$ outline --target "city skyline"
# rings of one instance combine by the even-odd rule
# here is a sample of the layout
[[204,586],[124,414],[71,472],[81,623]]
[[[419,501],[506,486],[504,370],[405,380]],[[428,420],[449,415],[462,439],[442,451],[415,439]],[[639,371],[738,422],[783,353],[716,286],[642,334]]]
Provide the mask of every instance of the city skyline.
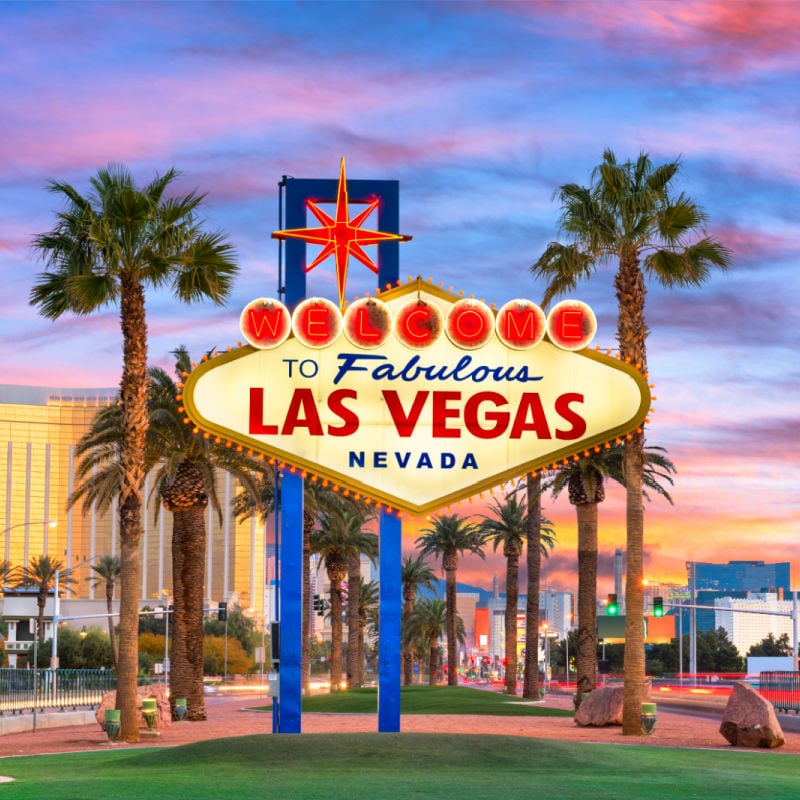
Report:
[[[608,4],[510,3],[10,3],[0,7],[0,38],[7,62],[0,81],[6,105],[0,140],[0,331],[2,383],[76,388],[116,386],[122,350],[117,310],[47,322],[27,302],[37,272],[30,239],[52,227],[59,204],[45,189],[48,179],[64,180],[87,192],[89,176],[110,162],[126,164],[140,184],[175,165],[182,173],[180,188],[208,193],[203,212],[210,228],[225,230],[238,251],[241,270],[229,305],[178,308],[164,292],[147,294],[151,363],[170,369],[172,349],[185,343],[193,354],[237,343],[239,312],[252,298],[277,294],[278,183],[282,176],[334,179],[345,156],[348,179],[399,179],[401,230],[414,238],[401,246],[401,274],[427,277],[498,304],[520,295],[538,302],[545,286],[533,280],[528,268],[558,234],[559,209],[552,193],[563,183],[585,184],[608,146],[623,160],[647,151],[657,163],[681,158],[679,187],[706,209],[709,230],[734,252],[733,266],[698,289],[666,291],[650,283],[647,304],[649,369],[657,400],[647,443],[663,447],[677,466],[672,506],[657,497],[645,507],[645,571],[651,579],[685,584],[685,561],[785,560],[800,568],[797,522],[800,503],[791,477],[799,465],[798,368],[792,356],[798,328],[798,260],[793,209],[800,199],[800,127],[793,107],[800,62],[794,38],[800,7],[785,2],[660,2]],[[564,497],[545,501],[545,514],[556,523],[560,544],[543,566],[542,585],[564,590],[575,585],[575,513]],[[600,594],[611,590],[614,550],[625,547],[623,490],[611,486],[600,512]],[[597,344],[615,348],[616,306],[610,266],[575,292],[598,314]],[[488,587],[504,560],[490,551],[486,561],[463,559],[458,580]],[[336,298],[335,271],[327,264],[309,274],[309,292]],[[373,274],[354,264],[347,285],[350,298],[372,289]],[[407,550],[425,520],[411,520],[403,528]],[[458,513],[486,511],[465,503]]]

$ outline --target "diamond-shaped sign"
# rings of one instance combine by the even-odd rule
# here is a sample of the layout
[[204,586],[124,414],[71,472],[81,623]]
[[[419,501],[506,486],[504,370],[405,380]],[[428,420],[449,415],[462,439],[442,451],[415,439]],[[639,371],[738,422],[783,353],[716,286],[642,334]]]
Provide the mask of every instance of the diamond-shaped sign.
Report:
[[[445,334],[422,348],[394,333],[376,347],[359,346],[343,335],[323,348],[293,335],[270,350],[249,345],[202,363],[189,375],[183,395],[187,416],[200,428],[400,510],[415,514],[433,511],[627,433],[643,423],[650,406],[649,388],[639,370],[589,349],[573,352],[554,345],[547,339],[525,350],[507,346],[496,334],[472,348],[459,347]],[[394,316],[405,314],[410,300],[439,310],[442,321],[461,298],[418,280],[380,295],[380,299]]]

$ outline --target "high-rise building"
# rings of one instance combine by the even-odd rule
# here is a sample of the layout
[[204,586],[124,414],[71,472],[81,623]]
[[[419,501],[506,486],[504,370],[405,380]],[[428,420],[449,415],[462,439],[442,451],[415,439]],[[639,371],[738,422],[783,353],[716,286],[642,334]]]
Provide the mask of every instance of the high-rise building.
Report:
[[790,583],[790,562],[767,563],[760,561],[748,560],[750,561],[731,561],[726,564],[720,564],[701,562],[688,562],[687,567],[691,584],[691,564],[695,567],[695,590],[715,590],[721,593],[728,591],[757,592],[775,592],[788,598],[791,590]]
[[[45,553],[71,567],[89,561],[73,571],[74,583],[65,588],[67,596],[94,598],[97,590],[86,579],[91,575],[91,560],[101,555],[119,554],[118,525],[116,503],[105,513],[92,506],[84,510],[80,504],[67,508],[67,500],[76,487],[76,444],[89,430],[97,411],[115,401],[116,388],[72,389],[0,385],[0,522],[2,559],[18,567],[29,563],[30,559]],[[269,617],[271,573],[266,540],[272,541],[272,531],[254,519],[238,524],[230,507],[239,487],[229,473],[217,475],[222,508],[222,518],[209,504],[206,521],[207,539],[205,593],[210,602],[234,598],[258,617]],[[149,475],[143,490],[148,505],[143,515],[141,604],[157,605],[171,588],[171,514],[158,507],[158,497]]]

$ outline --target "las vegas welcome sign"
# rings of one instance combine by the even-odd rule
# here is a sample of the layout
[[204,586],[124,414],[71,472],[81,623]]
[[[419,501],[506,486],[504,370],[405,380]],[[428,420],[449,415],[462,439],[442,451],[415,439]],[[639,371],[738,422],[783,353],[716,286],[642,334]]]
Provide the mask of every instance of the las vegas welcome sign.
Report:
[[261,298],[250,303],[241,314],[240,328],[248,344],[202,362],[186,379],[182,400],[188,420],[208,434],[269,457],[277,463],[392,509],[416,515],[435,511],[536,470],[549,467],[617,439],[640,426],[649,412],[651,399],[646,379],[634,366],[588,348],[597,326],[590,308],[577,300],[560,302],[547,316],[529,300],[513,300],[497,311],[478,300],[461,297],[417,278],[372,297],[358,299],[343,312],[324,298],[307,298],[291,312],[279,301]]

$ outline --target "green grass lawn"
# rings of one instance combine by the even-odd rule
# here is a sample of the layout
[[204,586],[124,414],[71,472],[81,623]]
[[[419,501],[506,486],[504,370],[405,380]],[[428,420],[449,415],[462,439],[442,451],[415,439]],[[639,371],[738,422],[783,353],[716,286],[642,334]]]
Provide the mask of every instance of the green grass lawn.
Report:
[[546,800],[763,800],[797,800],[800,758],[773,751],[754,752],[687,750],[646,746],[573,743],[510,736],[409,734],[309,734],[277,736],[267,735],[222,739],[173,748],[145,749],[111,749],[96,753],[0,759],[0,774],[17,778],[15,783],[0,784],[0,797],[28,800],[218,800],[222,798],[288,800],[405,800],[539,798]]
[[[436,686],[410,686],[401,688],[401,714],[449,714],[453,715],[472,714],[503,716],[572,716],[573,712],[569,710],[549,708],[495,692],[463,687]],[[367,688],[307,697],[303,699],[302,710],[309,712],[345,713],[377,713],[377,689]]]

